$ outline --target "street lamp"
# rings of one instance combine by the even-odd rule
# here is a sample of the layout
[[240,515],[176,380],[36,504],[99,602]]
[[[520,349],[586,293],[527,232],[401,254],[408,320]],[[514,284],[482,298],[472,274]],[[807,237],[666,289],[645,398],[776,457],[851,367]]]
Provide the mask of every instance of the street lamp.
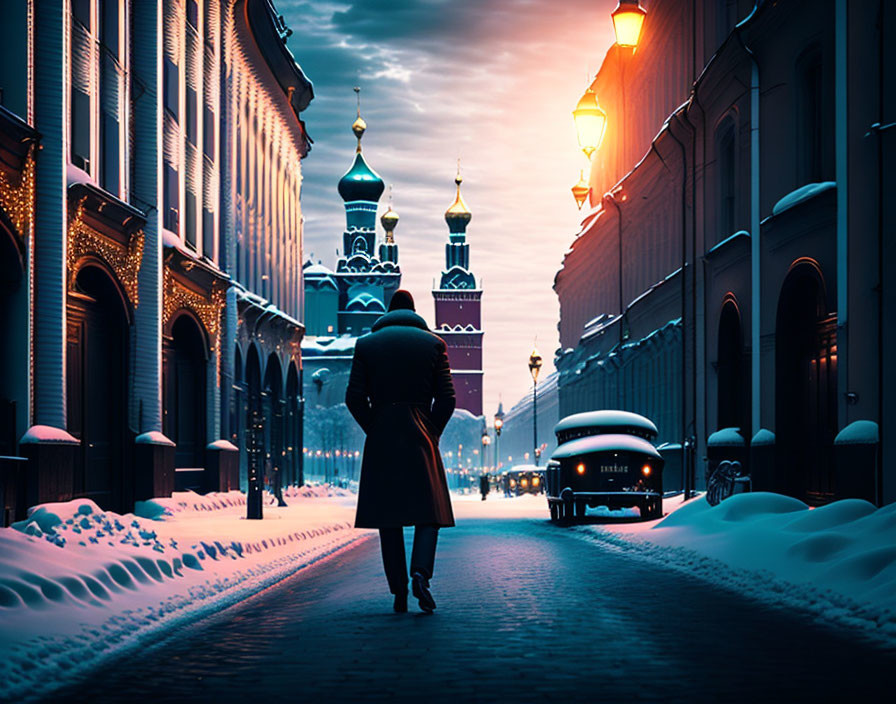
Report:
[[503,404],[499,400],[499,406],[494,417],[495,439],[495,471],[497,472],[500,465],[498,444],[504,422]]
[[581,210],[585,200],[587,199],[590,188],[588,183],[584,178],[584,171],[580,170],[580,179],[571,189],[579,210]]
[[579,101],[573,115],[576,128],[579,146],[588,158],[601,146],[607,126],[607,114],[598,106],[597,97],[593,90],[589,87]]
[[542,364],[542,357],[534,347],[529,358],[528,366],[533,380],[533,444],[535,465],[538,466],[539,457],[537,437],[537,380]]
[[621,47],[636,49],[638,45],[644,20],[646,16],[646,12],[640,5],[638,0],[619,0],[617,7],[611,14],[616,38],[616,43]]

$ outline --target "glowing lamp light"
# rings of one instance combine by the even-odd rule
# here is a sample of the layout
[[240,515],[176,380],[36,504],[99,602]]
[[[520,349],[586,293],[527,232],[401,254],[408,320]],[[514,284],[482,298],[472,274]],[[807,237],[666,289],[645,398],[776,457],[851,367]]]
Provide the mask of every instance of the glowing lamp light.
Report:
[[587,199],[590,188],[584,177],[583,169],[580,173],[580,179],[571,189],[579,210],[581,209],[586,199]]
[[652,470],[649,464],[645,464],[642,468],[642,473],[645,477],[650,476]]
[[583,475],[585,473],[586,469],[585,464],[583,463],[579,463],[576,468],[576,470],[579,475]]
[[606,131],[607,117],[606,113],[599,107],[596,94],[589,87],[579,101],[573,113],[579,145],[586,156],[590,159],[593,152],[600,148]]
[[611,13],[616,37],[616,42],[620,47],[637,48],[639,41],[646,12],[640,5],[638,0],[619,0],[617,8]]
[[532,482],[533,486],[538,486],[540,482],[540,481],[539,477],[535,476],[537,477],[533,477]]

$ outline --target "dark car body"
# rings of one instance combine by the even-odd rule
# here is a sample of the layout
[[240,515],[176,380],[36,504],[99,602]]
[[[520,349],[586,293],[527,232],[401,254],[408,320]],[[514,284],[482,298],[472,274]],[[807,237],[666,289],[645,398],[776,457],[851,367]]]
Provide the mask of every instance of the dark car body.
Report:
[[554,429],[559,444],[548,463],[545,474],[545,488],[552,520],[569,520],[585,516],[587,507],[605,506],[611,509],[638,507],[642,518],[648,519],[662,516],[662,473],[664,460],[651,442],[657,435],[656,426],[646,418],[632,412],[604,410],[575,414],[560,421]]

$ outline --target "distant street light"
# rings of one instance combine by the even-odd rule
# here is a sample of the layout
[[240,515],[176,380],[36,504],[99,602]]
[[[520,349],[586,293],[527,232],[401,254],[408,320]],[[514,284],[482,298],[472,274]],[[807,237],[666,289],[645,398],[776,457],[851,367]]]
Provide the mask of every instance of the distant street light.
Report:
[[535,459],[535,465],[538,466],[539,458],[537,436],[537,381],[540,370],[542,366],[542,357],[534,347],[529,358],[528,366],[533,380],[533,444]]
[[614,26],[617,44],[621,47],[636,49],[638,45],[644,20],[647,13],[640,5],[638,0],[619,0],[617,7],[611,14]]

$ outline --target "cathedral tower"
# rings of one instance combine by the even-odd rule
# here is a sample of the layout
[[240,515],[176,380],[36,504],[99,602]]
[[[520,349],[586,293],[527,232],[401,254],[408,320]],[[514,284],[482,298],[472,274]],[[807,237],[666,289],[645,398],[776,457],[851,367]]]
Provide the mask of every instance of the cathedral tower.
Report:
[[469,267],[469,245],[466,240],[466,229],[473,215],[460,195],[462,180],[459,167],[455,181],[457,189],[455,199],[444,215],[449,229],[449,237],[446,246],[446,265],[437,288],[433,290],[435,309],[436,333],[445,340],[454,384],[457,396],[457,408],[464,409],[477,416],[482,415],[482,395],[483,383],[481,305],[482,291]]

